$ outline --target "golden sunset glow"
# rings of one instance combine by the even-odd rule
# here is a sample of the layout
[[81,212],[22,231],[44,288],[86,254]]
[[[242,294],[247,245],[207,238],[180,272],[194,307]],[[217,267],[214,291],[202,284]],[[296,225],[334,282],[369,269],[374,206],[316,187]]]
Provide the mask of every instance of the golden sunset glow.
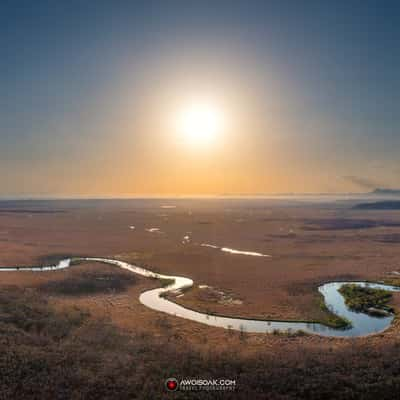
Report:
[[[30,37],[31,31],[6,40],[9,58],[2,84],[8,105],[0,110],[0,148],[1,188],[4,196],[133,196],[218,195],[222,193],[241,195],[288,193],[338,193],[367,192],[377,187],[399,187],[399,157],[400,135],[395,134],[399,124],[395,118],[399,101],[387,93],[397,84],[396,67],[391,57],[398,50],[395,45],[385,61],[363,50],[364,60],[355,52],[333,46],[331,34],[316,35],[310,27],[307,41],[301,24],[291,20],[294,14],[287,15],[287,35],[282,35],[281,26],[273,20],[276,12],[264,12],[269,2],[255,1],[261,5],[257,13],[244,2],[240,12],[217,2],[195,2],[199,10],[188,5],[185,11],[169,2],[154,1],[166,9],[161,11],[143,1],[143,11],[154,12],[154,25],[145,23],[146,19],[136,8],[136,2],[127,2],[136,11],[121,13],[109,2],[106,15],[115,13],[115,25],[99,23],[100,33],[94,20],[87,27],[87,36],[76,42],[75,36],[62,31],[55,41],[47,31],[42,34],[50,42],[41,46],[42,35],[33,41],[38,47],[27,50],[13,47],[23,37]],[[349,33],[349,40],[341,40],[340,45],[350,46],[355,36]],[[362,75],[357,73],[361,61],[366,70]],[[254,13],[253,19],[241,21],[242,16]],[[324,49],[337,50],[328,59]],[[72,53],[76,62],[72,66],[67,63]],[[380,91],[378,102],[373,95],[378,87]],[[299,36],[307,46],[297,46]],[[384,65],[389,66],[389,74],[382,73]],[[362,41],[359,49],[366,49],[367,41]],[[228,9],[233,20],[227,20]],[[72,26],[61,23],[59,28]],[[41,54],[30,59],[30,54]]]

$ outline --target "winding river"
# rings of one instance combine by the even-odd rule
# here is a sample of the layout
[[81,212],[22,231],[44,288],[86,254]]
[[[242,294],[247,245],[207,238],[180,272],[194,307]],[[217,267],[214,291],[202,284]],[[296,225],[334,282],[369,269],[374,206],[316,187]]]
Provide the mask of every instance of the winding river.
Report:
[[288,331],[292,332],[301,331],[312,334],[333,337],[355,337],[378,333],[383,331],[390,326],[394,316],[390,315],[379,317],[352,311],[345,305],[344,298],[337,290],[343,285],[348,283],[391,291],[400,291],[400,287],[391,286],[377,283],[357,282],[332,282],[321,285],[318,289],[323,296],[326,306],[334,313],[349,320],[352,325],[347,329],[337,329],[329,327],[320,323],[245,319],[211,315],[191,310],[166,299],[163,295],[169,292],[181,292],[193,286],[193,281],[186,277],[163,275],[119,260],[91,257],[66,259],[53,266],[21,267],[1,267],[0,272],[31,271],[38,272],[60,270],[70,267],[72,261],[87,262],[97,262],[109,264],[128,270],[136,274],[155,279],[164,279],[171,280],[171,284],[165,287],[149,290],[142,293],[139,298],[141,303],[151,309],[182,318],[202,323],[211,326],[253,333],[272,333],[276,331]]

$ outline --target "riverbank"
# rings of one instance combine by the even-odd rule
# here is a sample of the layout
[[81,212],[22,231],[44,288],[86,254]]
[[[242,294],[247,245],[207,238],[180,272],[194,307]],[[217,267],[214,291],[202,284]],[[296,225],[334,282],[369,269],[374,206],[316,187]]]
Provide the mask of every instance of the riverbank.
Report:
[[[381,332],[389,326],[393,318],[389,311],[380,322],[365,315],[357,315],[358,312],[365,311],[376,314],[380,310],[372,305],[387,303],[388,291],[400,291],[400,287],[395,287],[376,283],[356,282],[332,282],[319,286],[318,291],[323,297],[325,309],[330,312],[332,321],[340,326],[334,328],[317,322],[307,321],[264,320],[204,313],[182,306],[167,298],[167,294],[172,293],[181,295],[183,291],[191,289],[194,281],[185,277],[165,275],[119,260],[97,257],[74,258],[61,260],[55,265],[36,267],[6,267],[0,268],[0,272],[47,272],[68,269],[72,261],[76,266],[80,262],[91,262],[109,264],[147,278],[158,280],[162,287],[143,292],[139,298],[140,302],[151,309],[185,319],[216,327],[243,332],[258,333],[295,332],[317,334],[322,336],[349,337],[368,335]],[[356,313],[352,312],[346,304],[351,304]],[[339,296],[341,292],[346,294],[345,300]],[[364,305],[365,309],[360,307]]]

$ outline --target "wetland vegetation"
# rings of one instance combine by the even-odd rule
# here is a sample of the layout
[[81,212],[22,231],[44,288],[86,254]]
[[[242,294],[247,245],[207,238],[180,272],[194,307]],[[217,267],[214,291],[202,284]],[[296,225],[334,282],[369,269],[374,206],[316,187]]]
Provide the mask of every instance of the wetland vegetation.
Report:
[[392,308],[388,306],[388,304],[392,297],[392,293],[386,290],[367,287],[363,287],[353,284],[345,284],[338,290],[344,297],[345,303],[352,311],[363,312],[370,314],[377,315],[381,314],[384,315],[388,312],[393,312]]
[[129,334],[104,319],[99,319],[76,307],[67,307],[62,310],[55,310],[44,296],[36,291],[7,288],[0,291],[0,390],[3,398],[20,399],[89,399],[155,399],[167,394],[164,387],[165,379],[171,375],[179,379],[188,376],[200,376],[207,379],[223,376],[236,378],[237,388],[234,392],[217,393],[213,392],[177,392],[173,394],[174,399],[249,399],[322,399],[390,399],[400,388],[398,346],[393,342],[378,345],[354,342],[350,346],[336,348],[333,343],[329,349],[319,346],[311,347],[300,343],[305,337],[276,334],[271,336],[281,344],[272,351],[261,351],[244,356],[250,339],[237,332],[228,332],[226,338],[236,344],[230,349],[218,349],[205,343],[202,350],[190,345],[182,335],[177,335],[166,317],[162,317],[162,334],[157,337],[148,333],[139,331]]
[[130,286],[135,284],[137,280],[136,276],[132,274],[127,274],[117,271],[110,273],[104,272],[100,271],[84,272],[67,277],[62,280],[49,281],[39,286],[39,290],[44,293],[71,296],[87,296],[99,293],[116,292],[121,292],[127,290]]

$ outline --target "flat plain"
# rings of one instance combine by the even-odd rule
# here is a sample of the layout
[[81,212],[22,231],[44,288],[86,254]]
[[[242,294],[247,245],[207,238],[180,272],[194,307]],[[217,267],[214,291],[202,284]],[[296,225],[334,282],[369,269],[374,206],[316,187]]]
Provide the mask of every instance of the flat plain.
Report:
[[[324,282],[339,280],[383,280],[396,277],[400,270],[400,216],[397,210],[355,210],[353,201],[308,201],[269,199],[139,199],[135,200],[37,201],[12,201],[0,203],[0,266],[51,264],[68,256],[88,256],[113,258],[127,261],[164,274],[179,275],[193,279],[195,286],[173,301],[204,312],[236,316],[284,320],[327,321],[329,315],[322,309],[317,287]],[[232,352],[242,361],[259,355],[287,359],[288,369],[295,368],[293,358],[303,364],[300,354],[307,353],[312,357],[323,354],[333,368],[339,365],[337,360],[352,356],[352,361],[364,366],[372,348],[380,354],[398,354],[400,327],[397,319],[387,331],[377,335],[355,339],[337,339],[306,335],[262,334],[235,333],[190,322],[145,308],[138,300],[140,293],[147,289],[158,286],[157,282],[137,276],[109,265],[85,263],[61,271],[47,272],[3,272],[0,277],[0,289],[3,294],[12,289],[25,302],[26,293],[33,293],[58,312],[68,309],[79,309],[88,314],[90,321],[104,321],[130,337],[145,337],[154,344],[190,349],[204,360],[212,353],[221,355]],[[260,382],[252,384],[233,367],[223,372],[237,377],[242,393],[256,395]],[[162,381],[170,375],[182,373],[172,362],[172,370],[154,373],[155,393],[162,389]],[[271,257],[260,257],[222,252],[221,247],[261,253]],[[290,398],[291,394],[278,386],[270,389],[270,398]],[[400,295],[394,294],[392,304],[396,310],[400,305]],[[201,376],[210,372],[203,366],[194,372]],[[382,355],[382,363],[375,363],[376,370],[389,360]],[[345,386],[336,396],[349,394]],[[301,397],[298,391],[298,381],[292,392]],[[345,361],[340,374],[346,374]],[[259,374],[253,359],[254,374]],[[9,343],[3,334],[2,344]],[[355,347],[359,354],[354,358]]]

